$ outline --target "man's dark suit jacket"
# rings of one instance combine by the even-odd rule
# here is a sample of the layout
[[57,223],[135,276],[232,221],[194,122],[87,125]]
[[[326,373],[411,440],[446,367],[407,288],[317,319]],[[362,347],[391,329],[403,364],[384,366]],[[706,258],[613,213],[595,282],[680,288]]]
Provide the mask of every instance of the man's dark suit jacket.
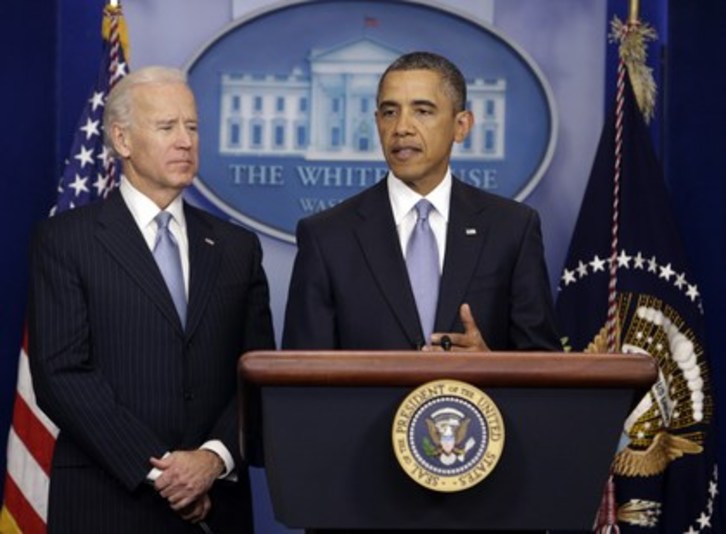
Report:
[[29,308],[30,364],[38,404],[60,428],[53,458],[49,508],[49,527],[55,533],[155,533],[200,532],[199,527],[181,520],[144,480],[151,467],[149,459],[173,450],[196,449],[209,439],[221,440],[236,460],[238,482],[216,481],[211,494],[212,507],[208,521],[214,532],[248,532],[252,529],[249,480],[245,462],[239,457],[236,409],[236,364],[239,356],[247,350],[275,348],[267,282],[261,263],[261,249],[256,235],[185,204],[190,266],[188,321],[183,330],[164,281],[151,252],[118,191],[110,199],[55,216],[40,224],[31,249],[32,278]]
[[[412,350],[425,344],[388,196],[387,184],[383,181],[335,207],[300,221],[297,230],[298,249],[289,292],[282,344],[289,349]],[[446,248],[435,327],[436,332],[463,332],[458,310],[462,303],[469,303],[478,326],[491,350],[561,350],[555,322],[538,215],[534,210],[522,204],[487,193],[453,179]]]

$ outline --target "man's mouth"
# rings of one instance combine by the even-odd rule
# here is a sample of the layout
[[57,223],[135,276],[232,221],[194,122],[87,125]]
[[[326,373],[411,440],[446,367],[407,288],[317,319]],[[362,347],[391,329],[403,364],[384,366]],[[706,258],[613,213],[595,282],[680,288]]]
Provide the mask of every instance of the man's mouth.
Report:
[[420,148],[413,146],[397,146],[392,149],[392,155],[397,159],[406,160],[412,157],[421,152]]

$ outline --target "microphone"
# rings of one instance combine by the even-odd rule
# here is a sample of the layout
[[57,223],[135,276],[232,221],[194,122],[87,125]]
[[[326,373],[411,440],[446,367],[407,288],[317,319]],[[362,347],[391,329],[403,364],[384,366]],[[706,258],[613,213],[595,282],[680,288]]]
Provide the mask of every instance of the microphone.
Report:
[[440,343],[441,346],[444,351],[450,351],[452,347],[452,342],[449,336],[444,334],[441,338]]

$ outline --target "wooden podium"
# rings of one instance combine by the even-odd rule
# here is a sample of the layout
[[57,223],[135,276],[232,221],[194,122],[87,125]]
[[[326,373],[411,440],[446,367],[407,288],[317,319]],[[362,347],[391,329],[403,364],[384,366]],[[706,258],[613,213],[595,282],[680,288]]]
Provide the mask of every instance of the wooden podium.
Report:
[[[240,388],[241,440],[243,456],[261,443],[275,518],[290,528],[443,530],[591,529],[626,416],[656,379],[657,368],[652,358],[642,355],[561,353],[467,353],[303,351],[250,352],[241,358],[238,367]],[[491,475],[479,484],[461,492],[438,493],[418,485],[397,464],[391,438],[393,420],[400,403],[416,387],[435,379],[456,379],[478,387],[492,399],[503,415],[506,437],[501,459]]]

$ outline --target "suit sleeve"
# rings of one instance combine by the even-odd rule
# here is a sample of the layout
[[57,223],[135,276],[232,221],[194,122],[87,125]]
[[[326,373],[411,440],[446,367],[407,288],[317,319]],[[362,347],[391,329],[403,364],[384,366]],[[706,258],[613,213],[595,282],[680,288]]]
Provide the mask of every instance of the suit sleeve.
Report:
[[288,296],[283,333],[282,345],[283,349],[309,349],[316,350],[335,349],[339,346],[336,327],[335,304],[333,300],[327,268],[317,239],[306,220],[300,220],[297,229],[297,251]]
[[533,210],[531,210],[522,236],[512,278],[510,330],[509,337],[514,350],[542,350],[561,351],[562,347],[557,331],[549,279],[545,260],[539,215]]
[[36,233],[31,250],[31,278],[29,308],[29,357],[34,388],[39,406],[67,436],[104,468],[115,476],[130,490],[141,484],[150,468],[149,457],[161,455],[168,449],[151,429],[116,401],[113,390],[99,369],[95,366],[91,352],[88,306],[85,287],[68,247],[60,245],[63,241],[56,226],[44,225]]
[[273,328],[269,300],[269,291],[267,279],[262,263],[262,249],[258,238],[254,235],[254,243],[250,265],[250,283],[247,294],[245,315],[243,319],[244,337],[244,345],[243,352],[258,350],[267,350],[275,348]]
[[[271,313],[269,305],[269,289],[266,276],[262,264],[262,251],[259,241],[255,235],[249,263],[250,275],[245,297],[245,310],[242,316],[233,320],[240,320],[243,331],[243,345],[240,354],[256,350],[274,350],[275,344]],[[239,439],[237,395],[231,397],[207,439],[218,439],[223,443],[237,463],[243,461],[256,465],[262,465],[261,437],[257,432],[261,427],[261,421],[259,393],[258,389],[251,389],[244,394],[248,404],[242,408],[245,410],[246,456],[243,460],[239,454]]]

